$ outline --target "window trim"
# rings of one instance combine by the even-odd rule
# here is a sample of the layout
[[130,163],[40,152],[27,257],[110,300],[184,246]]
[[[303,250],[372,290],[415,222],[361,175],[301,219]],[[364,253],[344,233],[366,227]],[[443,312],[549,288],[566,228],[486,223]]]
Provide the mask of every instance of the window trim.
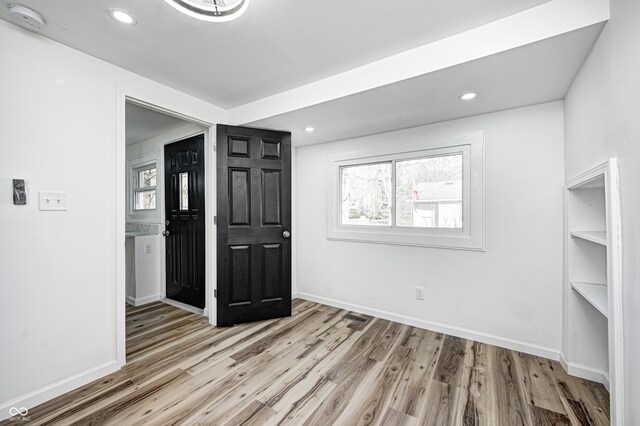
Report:
[[[363,150],[335,154],[327,157],[327,240],[336,240],[385,244],[418,246],[466,250],[485,251],[485,245],[484,131],[478,131],[435,138],[426,136],[407,142],[393,143],[398,148],[390,153],[388,140],[384,147],[380,144]],[[398,161],[448,155],[463,154],[463,228],[432,228],[395,226],[396,210],[395,166]],[[381,225],[342,225],[342,171],[343,167],[380,163],[391,163],[392,170],[391,217],[391,226]]]
[[[132,168],[132,178],[133,182],[132,189],[132,212],[153,212],[158,210],[158,200],[157,198],[158,194],[157,190],[158,178],[158,172],[157,163],[154,161],[146,164],[137,166]],[[156,195],[156,200],[155,207],[146,209],[144,208],[136,208],[136,202],[137,194],[145,192],[154,192]],[[150,169],[156,169],[156,185],[142,188],[140,188],[139,183],[139,173]]]
[[[142,154],[128,157],[126,164],[126,199],[125,203],[126,213],[126,221],[132,223],[162,223],[164,207],[164,189],[163,156],[161,150],[155,150]],[[149,165],[155,163],[157,168],[156,185],[156,210],[133,210],[133,203],[134,199],[133,190],[135,183],[133,180],[133,170],[139,168]]]

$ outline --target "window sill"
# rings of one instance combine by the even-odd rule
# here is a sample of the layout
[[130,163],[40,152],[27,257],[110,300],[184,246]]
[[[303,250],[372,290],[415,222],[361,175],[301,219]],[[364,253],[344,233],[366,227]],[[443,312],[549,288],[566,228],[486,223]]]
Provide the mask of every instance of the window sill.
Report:
[[344,231],[333,231],[327,236],[327,240],[334,241],[339,241],[365,243],[407,246],[457,250],[472,251],[477,251],[486,252],[484,238],[479,238],[473,239],[467,236],[435,235],[428,236],[420,235],[382,233],[378,234],[370,232]]

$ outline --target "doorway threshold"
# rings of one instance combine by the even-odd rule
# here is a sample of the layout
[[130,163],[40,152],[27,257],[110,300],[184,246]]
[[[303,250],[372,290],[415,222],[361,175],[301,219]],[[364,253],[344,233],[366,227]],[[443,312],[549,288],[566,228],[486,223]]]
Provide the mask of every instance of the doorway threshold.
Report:
[[168,298],[165,298],[160,301],[162,302],[173,306],[199,315],[204,316],[206,316],[203,309],[198,308],[188,305],[184,303],[173,300]]

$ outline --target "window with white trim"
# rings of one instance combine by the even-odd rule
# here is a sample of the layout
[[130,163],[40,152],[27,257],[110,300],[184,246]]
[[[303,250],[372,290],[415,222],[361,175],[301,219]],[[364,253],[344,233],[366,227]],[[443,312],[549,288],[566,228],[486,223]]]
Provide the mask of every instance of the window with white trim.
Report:
[[156,189],[157,179],[157,174],[156,163],[133,169],[133,208],[135,211],[152,210],[156,210],[156,197],[157,193]]
[[330,210],[328,217],[328,239],[477,250],[484,250],[484,137],[482,132],[475,132],[451,140],[449,145],[446,140],[422,144],[427,149],[372,155],[376,152],[366,152],[361,156],[337,155],[329,159],[328,169],[333,183],[328,190],[328,203]]

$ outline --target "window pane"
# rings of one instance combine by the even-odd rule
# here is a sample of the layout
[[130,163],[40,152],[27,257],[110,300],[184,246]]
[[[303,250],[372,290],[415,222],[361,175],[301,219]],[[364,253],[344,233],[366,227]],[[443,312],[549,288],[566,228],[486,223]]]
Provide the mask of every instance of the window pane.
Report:
[[188,176],[189,176],[188,172],[184,172],[179,174],[180,196],[179,194],[180,200],[180,210],[185,211],[189,209],[188,180]]
[[156,208],[156,193],[155,189],[150,191],[136,192],[135,195],[135,210],[147,210]]
[[142,170],[137,172],[138,188],[142,189],[156,186],[156,168],[149,168],[151,169]]
[[366,165],[345,167],[341,168],[341,194],[342,198],[341,209],[342,225],[372,225],[391,226],[391,163],[367,164]]
[[462,154],[401,161],[396,162],[396,226],[436,228],[462,228]]

